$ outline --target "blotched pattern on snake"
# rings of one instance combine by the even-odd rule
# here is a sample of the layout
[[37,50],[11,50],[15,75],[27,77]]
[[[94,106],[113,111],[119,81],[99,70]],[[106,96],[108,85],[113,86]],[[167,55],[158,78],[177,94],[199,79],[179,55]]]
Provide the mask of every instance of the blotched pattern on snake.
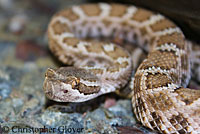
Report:
[[[75,6],[59,12],[53,17],[48,27],[49,48],[57,56],[59,60],[66,64],[75,66],[73,67],[62,67],[58,69],[48,69],[45,76],[44,89],[46,96],[50,99],[61,102],[80,102],[89,100],[103,94],[111,92],[118,91],[122,88],[130,81],[130,87],[132,90],[132,103],[135,115],[140,122],[145,126],[151,129],[157,130],[162,133],[172,133],[174,134],[193,133],[191,134],[200,133],[200,90],[197,90],[185,88],[187,85],[191,76],[192,56],[191,43],[186,40],[181,30],[172,22],[161,15],[138,7],[118,4],[111,4],[101,3],[97,4],[87,4],[79,6]],[[134,51],[135,57],[131,58],[131,54],[121,46],[106,41],[102,42],[98,40],[91,40],[91,38],[119,38],[131,43],[137,43],[143,50],[148,51],[148,55],[139,66],[133,76],[130,75],[133,69],[135,58],[138,58],[140,51]]]

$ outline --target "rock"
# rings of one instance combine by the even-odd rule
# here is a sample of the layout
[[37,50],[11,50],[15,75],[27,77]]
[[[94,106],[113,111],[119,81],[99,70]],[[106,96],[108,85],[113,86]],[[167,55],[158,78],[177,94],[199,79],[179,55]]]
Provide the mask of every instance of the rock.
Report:
[[9,30],[14,33],[17,34],[21,34],[19,33],[23,32],[23,28],[24,28],[26,24],[27,26],[27,16],[23,14],[18,14],[14,16],[13,16],[10,22],[9,26]]
[[26,61],[33,61],[39,57],[41,57],[47,55],[47,50],[46,52],[44,48],[33,41],[25,40],[26,41],[21,41],[17,44],[16,51],[16,57],[19,59]]

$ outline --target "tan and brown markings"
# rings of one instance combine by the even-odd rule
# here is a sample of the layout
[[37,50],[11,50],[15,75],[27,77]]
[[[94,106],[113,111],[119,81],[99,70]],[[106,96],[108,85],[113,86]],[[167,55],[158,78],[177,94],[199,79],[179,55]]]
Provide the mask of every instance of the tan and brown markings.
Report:
[[[181,30],[172,22],[161,15],[133,6],[129,6],[117,4],[111,4],[101,3],[99,4],[89,4],[78,6],[74,6],[68,9],[61,11],[54,16],[51,21],[48,28],[49,46],[52,52],[65,64],[74,65],[74,67],[66,67],[55,70],[51,69],[47,70],[44,83],[44,92],[48,98],[56,101],[67,102],[80,102],[89,100],[103,94],[115,91],[123,87],[130,81],[130,87],[132,90],[132,103],[135,114],[137,118],[144,126],[157,130],[162,133],[175,134],[191,133],[194,134],[200,133],[200,90],[185,88],[187,85],[191,76],[191,66],[200,62],[199,58],[200,52],[198,51],[191,52],[191,43],[186,40]],[[131,76],[132,67],[138,66],[133,64],[141,53],[135,50],[135,54],[129,54],[127,50],[112,43],[86,41],[82,39],[88,37],[96,38],[103,37],[114,37],[125,40],[131,43],[137,42],[140,47],[149,52],[148,56],[138,67],[134,77],[130,78]],[[131,59],[131,55],[136,56]]]

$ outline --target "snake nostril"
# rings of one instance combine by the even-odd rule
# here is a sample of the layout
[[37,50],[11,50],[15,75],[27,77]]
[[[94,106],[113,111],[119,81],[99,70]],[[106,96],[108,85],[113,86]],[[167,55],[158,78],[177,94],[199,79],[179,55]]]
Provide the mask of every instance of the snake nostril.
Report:
[[68,90],[63,90],[63,93],[68,93]]

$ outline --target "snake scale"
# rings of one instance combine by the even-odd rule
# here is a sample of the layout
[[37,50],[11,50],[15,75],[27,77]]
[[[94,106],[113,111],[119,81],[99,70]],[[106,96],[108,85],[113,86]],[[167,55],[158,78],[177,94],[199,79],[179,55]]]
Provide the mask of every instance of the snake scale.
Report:
[[[73,67],[62,67],[58,69],[52,69],[50,68],[46,71],[44,85],[44,92],[49,99],[60,102],[81,102],[89,100],[103,94],[116,91],[125,86],[130,80],[130,87],[132,90],[132,105],[137,119],[145,126],[151,129],[156,130],[162,133],[177,134],[184,134],[188,133],[195,134],[200,133],[200,90],[186,88],[191,76],[191,56],[192,51],[190,43],[186,41],[183,32],[173,22],[161,15],[138,7],[119,4],[112,4],[101,3],[97,4],[86,4],[69,8],[61,11],[54,15],[48,27],[48,36],[50,49],[64,64],[73,65]],[[106,38],[117,37],[133,43],[135,42],[143,49],[148,51],[148,55],[138,67],[133,77],[131,74],[133,65],[129,52],[120,46],[106,41],[102,42],[95,40],[87,40],[88,37],[93,38]]]

